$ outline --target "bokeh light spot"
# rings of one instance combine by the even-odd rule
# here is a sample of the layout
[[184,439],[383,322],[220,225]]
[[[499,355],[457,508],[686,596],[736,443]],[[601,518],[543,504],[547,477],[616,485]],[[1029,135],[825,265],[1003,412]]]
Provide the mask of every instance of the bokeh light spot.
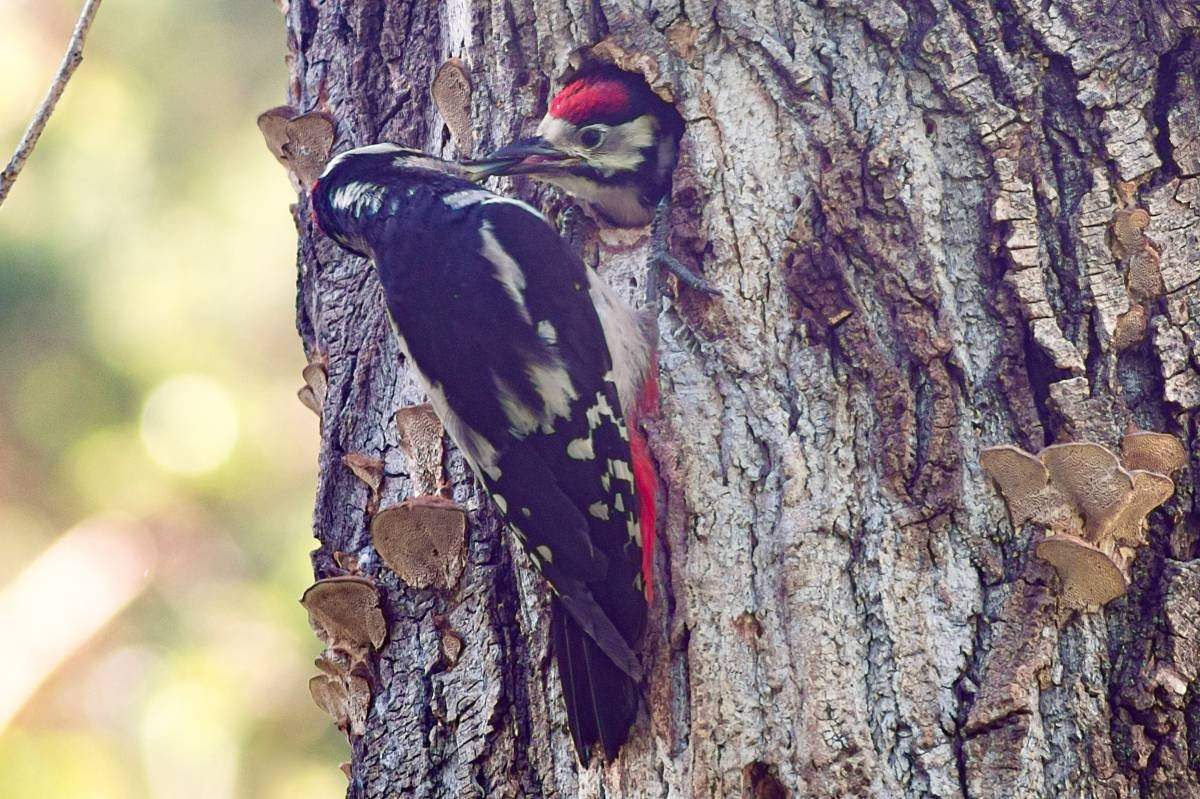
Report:
[[238,437],[238,414],[228,391],[214,379],[198,374],[174,376],[160,384],[148,395],[143,408],[140,427],[141,439],[151,459],[165,470],[178,475],[195,476],[210,472],[223,464],[231,453]]

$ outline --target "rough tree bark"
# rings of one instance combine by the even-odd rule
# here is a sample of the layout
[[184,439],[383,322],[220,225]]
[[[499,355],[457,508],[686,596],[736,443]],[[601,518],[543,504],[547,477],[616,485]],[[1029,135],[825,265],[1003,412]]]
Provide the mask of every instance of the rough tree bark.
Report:
[[[378,286],[366,261],[348,258],[313,230],[305,195],[299,201],[299,329],[306,351],[329,359],[315,522],[317,576],[340,573],[333,553],[342,552],[379,583],[389,639],[377,656],[366,735],[352,737],[350,797],[1179,797],[1200,795],[1200,563],[1193,458],[1135,561],[1131,591],[1098,614],[1059,610],[1056,575],[1031,555],[1034,528],[1014,529],[978,464],[981,447],[1010,442],[1034,451],[1057,440],[1115,442],[1128,425],[1171,432],[1194,445],[1200,387],[1200,28],[1192,0],[861,0],[687,0],[292,0],[286,10],[294,107],[326,110],[337,120],[337,149],[388,139],[449,156],[462,155],[428,96],[436,67],[455,56],[468,68],[475,151],[502,143],[539,119],[572,51],[606,39],[638,57],[674,95],[689,125],[676,182],[672,249],[725,292],[719,301],[672,289],[659,305],[663,402],[651,436],[663,479],[658,591],[645,647],[647,708],[616,765],[577,773],[550,659],[542,591],[452,452],[447,457],[456,499],[471,512],[465,574],[451,590],[408,588],[370,549],[371,491],[341,463],[347,452],[383,459],[382,505],[397,503],[411,488],[392,418],[398,407],[423,401],[389,336]],[[1135,260],[1110,229],[1120,210],[1146,209],[1163,285],[1131,299],[1126,277]],[[638,299],[638,258],[602,241],[601,270]],[[553,209],[558,195],[518,182],[513,191]],[[442,650],[451,632],[464,642],[457,663]]]

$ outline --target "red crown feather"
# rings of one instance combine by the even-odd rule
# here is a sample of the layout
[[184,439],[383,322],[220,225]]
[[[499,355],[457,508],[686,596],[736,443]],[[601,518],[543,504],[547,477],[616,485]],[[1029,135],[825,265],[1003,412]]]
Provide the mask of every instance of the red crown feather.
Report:
[[549,110],[550,115],[577,124],[588,119],[621,112],[629,106],[630,98],[628,89],[621,81],[610,78],[584,78],[566,85],[552,100]]

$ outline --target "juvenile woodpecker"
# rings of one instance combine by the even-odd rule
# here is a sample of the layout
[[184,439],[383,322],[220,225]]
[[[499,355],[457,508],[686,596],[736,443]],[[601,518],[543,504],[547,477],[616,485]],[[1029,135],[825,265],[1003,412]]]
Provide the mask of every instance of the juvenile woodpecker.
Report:
[[585,204],[603,223],[618,227],[639,227],[651,224],[652,262],[674,273],[685,284],[710,294],[719,295],[704,279],[684,267],[668,251],[667,240],[672,176],[684,127],[683,119],[674,107],[656,95],[641,76],[609,65],[594,65],[581,70],[555,95],[534,136],[505,146],[467,164],[474,177],[523,174],[557,186]]
[[597,741],[609,759],[615,758],[637,713],[640,666],[634,650],[646,623],[648,578],[643,572],[643,536],[653,536],[653,494],[647,506],[640,455],[631,445],[622,407],[636,407],[654,345],[639,318],[565,243],[539,212],[523,202],[493,194],[452,173],[445,162],[388,143],[358,148],[334,157],[312,189],[318,226],[346,250],[373,260],[401,352],[424,386],[437,415],[552,590],[552,634],[571,736],[583,764]]

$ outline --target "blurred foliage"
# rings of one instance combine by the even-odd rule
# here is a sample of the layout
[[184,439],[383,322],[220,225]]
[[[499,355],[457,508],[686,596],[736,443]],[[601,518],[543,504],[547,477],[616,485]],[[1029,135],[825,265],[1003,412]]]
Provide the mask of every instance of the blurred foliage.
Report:
[[[344,793],[345,741],[311,703],[306,685],[318,647],[296,598],[311,580],[308,551],[317,439],[317,420],[295,400],[303,358],[294,329],[294,231],[287,207],[295,198],[253,124],[258,111],[280,103],[286,88],[283,20],[270,0],[104,0],[88,41],[84,60],[0,216],[0,589],[70,528],[89,518],[119,515],[150,531],[156,553],[148,589],[54,672],[0,735],[0,795],[6,799],[192,799],[333,797]],[[55,71],[80,6],[79,0],[6,0],[0,3],[0,75],[0,155],[6,160]],[[45,588],[59,603],[90,601],[63,584]]]

